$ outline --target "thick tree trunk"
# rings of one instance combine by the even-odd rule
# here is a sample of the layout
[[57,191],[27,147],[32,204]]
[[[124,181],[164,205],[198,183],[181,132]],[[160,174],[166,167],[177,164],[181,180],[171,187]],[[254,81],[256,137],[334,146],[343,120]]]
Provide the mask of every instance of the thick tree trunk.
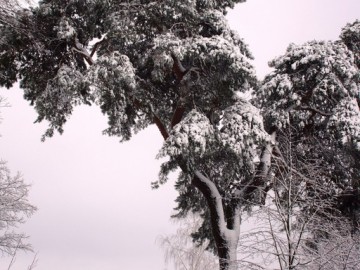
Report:
[[[199,171],[196,171],[191,184],[196,187],[201,192],[205,198],[209,207],[212,231],[215,242],[217,247],[219,260],[220,270],[237,270],[237,247],[239,239],[240,229],[240,207],[235,207],[234,211],[226,217],[221,195],[214,183]],[[169,136],[165,128],[160,119],[154,116],[154,121],[163,137],[165,141]],[[187,172],[187,168],[181,157],[178,157],[178,163],[181,169],[185,172]],[[180,121],[176,121],[173,125]]]
[[[215,184],[199,171],[196,171],[191,184],[198,189],[202,193],[206,200],[210,211],[210,221],[212,229],[212,233],[217,247],[219,260],[220,270],[238,270],[237,255],[237,248],[240,232],[240,205],[234,206],[236,208],[226,217],[221,195]],[[247,186],[238,192],[239,199],[243,199],[251,194],[255,188],[260,188],[267,176],[270,167],[272,152],[275,142],[276,132],[274,131],[271,135],[271,139],[269,143],[263,151],[257,175],[252,180],[252,185]],[[169,135],[159,119],[155,117],[155,121],[165,141]],[[187,172],[187,168],[181,157],[178,157],[178,163],[181,169],[185,172]]]
[[[239,239],[240,229],[240,205],[236,206],[234,211],[230,214],[231,216],[225,217],[224,209],[221,196],[215,184],[201,173],[197,171],[193,180],[192,184],[201,191],[207,202],[210,212],[212,231],[218,251],[220,270],[237,270],[237,247]],[[252,180],[251,185],[245,187],[239,194],[241,195],[238,199],[243,199],[251,195],[256,188],[261,188],[266,181],[271,164],[271,160],[274,144],[275,146],[276,130],[271,135],[271,139],[268,144],[264,149],[261,156],[261,160],[257,174]]]
[[219,258],[220,270],[237,270],[237,245],[239,240],[240,226],[240,214],[239,209],[235,209],[230,218],[226,219],[221,195],[213,182],[198,171],[196,171],[192,183],[204,196],[207,202],[210,212],[212,231],[217,248]]
[[222,270],[236,270],[238,269],[237,258],[237,246],[239,237],[237,236],[236,240],[230,239],[224,239],[224,243],[223,246],[218,246],[219,265],[220,265],[219,269]]

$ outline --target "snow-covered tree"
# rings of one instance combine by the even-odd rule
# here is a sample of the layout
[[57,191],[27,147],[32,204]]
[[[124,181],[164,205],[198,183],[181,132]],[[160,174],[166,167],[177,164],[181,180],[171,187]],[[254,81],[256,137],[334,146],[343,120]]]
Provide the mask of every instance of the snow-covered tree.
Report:
[[[296,131],[292,136],[297,143],[292,149],[301,159],[315,162],[326,170],[319,180],[324,185],[330,186],[338,198],[338,207],[354,222],[354,230],[359,228],[359,213],[360,163],[360,110],[357,102],[360,90],[359,79],[359,70],[356,64],[355,54],[341,41],[325,42],[312,41],[302,45],[291,44],[284,55],[277,58],[270,63],[275,70],[266,77],[259,90],[257,97],[265,117],[265,126],[274,132],[286,129],[290,126]],[[284,142],[278,140],[279,146]]]
[[[36,207],[30,204],[28,199],[29,185],[25,183],[21,174],[11,175],[10,171],[5,161],[0,160],[0,251],[3,255],[5,254],[12,255],[14,259],[17,250],[31,250],[31,245],[26,242],[27,236],[23,233],[18,233],[16,229],[19,225],[25,222],[26,218],[30,217],[36,210]],[[8,106],[8,104],[5,99],[0,96],[0,108]],[[0,114],[0,122],[2,120]]]
[[347,24],[342,30],[340,37],[341,39],[346,45],[354,54],[355,59],[357,64],[359,68],[360,66],[360,20],[356,20],[355,22]]
[[112,136],[118,136],[123,140],[131,139],[132,134],[152,124],[156,124],[165,142],[158,156],[168,156],[169,160],[163,164],[159,181],[154,186],[165,182],[170,171],[180,167],[182,171],[176,185],[179,192],[179,217],[192,210],[208,217],[200,230],[198,239],[211,238],[211,246],[217,246],[221,269],[234,268],[241,207],[245,204],[242,194],[246,194],[256,170],[254,160],[259,156],[261,148],[268,140],[259,111],[247,102],[238,97],[238,93],[247,91],[256,85],[255,73],[248,61],[251,57],[247,47],[237,34],[230,29],[225,19],[226,9],[241,1],[172,1],[102,1],[98,0],[76,1],[43,0],[39,2],[39,6],[22,12],[17,16],[22,32],[5,23],[0,26],[4,41],[0,45],[1,85],[9,87],[19,80],[25,96],[39,113],[38,121],[47,120],[50,125],[44,136],[52,136],[55,130],[62,132],[64,124],[75,106],[82,104],[97,104],[109,118],[109,127],[103,132]]
[[351,223],[337,208],[337,197],[332,185],[323,185],[323,179],[327,169],[315,160],[304,160],[292,146],[298,144],[293,139],[292,133],[297,131],[290,127],[285,130],[278,130],[279,149],[273,158],[272,167],[272,185],[271,192],[268,192],[264,206],[255,208],[247,218],[239,243],[239,264],[245,269],[251,269],[255,270],[266,269],[356,269],[359,264],[358,234],[352,234]]
[[30,245],[24,241],[28,238],[25,234],[17,232],[13,229],[25,221],[25,218],[30,216],[35,212],[36,208],[28,202],[28,194],[29,186],[24,181],[21,175],[19,174],[12,176],[4,161],[0,161],[0,166],[0,251],[6,254],[13,255],[18,250],[30,250]]
[[189,214],[186,218],[178,220],[179,222],[179,227],[174,234],[163,236],[159,236],[158,241],[160,245],[163,249],[165,254],[165,260],[167,263],[172,262],[176,270],[215,270],[219,268],[216,257],[210,252],[206,250],[206,243],[199,245],[194,245],[194,244],[190,235],[195,232],[202,223],[202,219],[198,216],[194,214]]
[[[276,131],[265,131],[260,110],[238,95],[258,86],[253,68],[249,62],[252,56],[243,40],[230,29],[225,18],[226,9],[242,1],[198,0],[175,1],[129,0],[42,0],[37,7],[18,11],[12,18],[18,23],[15,29],[7,19],[0,23],[0,86],[11,87],[17,80],[24,91],[24,96],[38,112],[38,121],[47,120],[50,126],[43,137],[52,136],[55,130],[62,133],[64,124],[70,116],[74,107],[83,104],[96,104],[108,118],[108,127],[103,133],[129,140],[133,134],[153,124],[157,126],[165,142],[158,155],[169,159],[161,166],[160,176],[154,187],[166,182],[168,173],[180,167],[181,172],[175,185],[178,192],[178,217],[185,216],[190,210],[199,214],[205,219],[194,237],[199,243],[209,238],[209,247],[216,247],[221,270],[236,269],[236,248],[238,243],[241,212],[252,205],[260,203],[270,186],[267,178],[271,168],[271,160],[276,140]],[[298,92],[290,90],[292,81],[280,73],[268,78],[260,93],[262,108],[266,108],[267,123],[272,122],[280,128],[287,124],[286,115],[281,110],[296,103],[311,83],[320,80],[315,64],[317,57],[321,65],[328,62],[322,70],[325,75],[330,74],[321,85],[335,85],[331,93],[338,102],[323,101],[319,98],[310,103],[303,102],[291,111],[300,110],[295,118],[299,127],[310,119],[319,126],[322,120],[310,114],[318,114],[324,118],[328,117],[329,135],[335,138],[342,137],[338,145],[357,145],[357,137],[352,133],[356,126],[354,114],[341,121],[330,118],[330,110],[347,110],[343,95],[350,99],[354,97],[357,81],[354,77],[357,70],[354,66],[353,54],[341,43],[314,43],[303,48],[292,46],[289,53],[297,48],[296,57],[302,60],[286,69],[287,63],[285,58],[280,58],[273,63],[281,71],[297,70],[293,74],[306,73],[304,85]],[[292,91],[294,95],[285,96],[276,90],[278,83],[286,94]],[[323,102],[324,108],[315,106],[315,102]],[[325,57],[331,50],[333,59]],[[332,107],[327,109],[328,102]],[[342,129],[334,128],[341,125]]]

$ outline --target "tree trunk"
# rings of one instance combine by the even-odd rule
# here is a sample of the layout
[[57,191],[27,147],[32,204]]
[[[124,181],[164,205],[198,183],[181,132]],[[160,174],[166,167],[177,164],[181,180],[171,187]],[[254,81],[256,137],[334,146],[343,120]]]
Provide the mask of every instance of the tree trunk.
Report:
[[237,246],[239,238],[240,228],[240,212],[238,208],[233,211],[232,216],[226,219],[221,195],[213,182],[198,171],[196,171],[192,183],[204,196],[207,202],[210,212],[210,218],[213,236],[217,247],[219,260],[220,270],[237,270]]
[[224,242],[223,246],[218,246],[217,242],[219,260],[220,270],[236,270],[238,269],[237,260],[237,245],[239,236],[236,241],[234,241],[227,239]]
[[[211,180],[206,177],[199,171],[196,171],[191,184],[198,189],[202,193],[206,200],[210,211],[210,220],[213,236],[217,247],[219,260],[220,270],[237,270],[237,247],[239,239],[240,229],[240,206],[236,207],[228,217],[225,217],[224,207],[222,202],[222,198],[215,184]],[[155,123],[159,129],[165,141],[169,135],[161,121],[155,116]],[[187,166],[180,155],[177,159],[178,164],[183,171],[187,173]]]
[[[200,172],[195,170],[195,175],[191,183],[202,193],[206,200],[210,211],[211,226],[214,239],[217,247],[220,267],[220,270],[237,270],[237,247],[239,239],[240,229],[240,205],[236,205],[234,211],[227,216],[225,216],[222,198],[215,184]],[[275,130],[271,135],[271,139],[263,151],[261,156],[261,160],[257,174],[252,181],[251,185],[244,188],[239,194],[240,195],[239,199],[244,199],[244,197],[249,196],[253,193],[254,189],[262,187],[268,174],[270,168],[273,149],[275,144],[276,132]]]

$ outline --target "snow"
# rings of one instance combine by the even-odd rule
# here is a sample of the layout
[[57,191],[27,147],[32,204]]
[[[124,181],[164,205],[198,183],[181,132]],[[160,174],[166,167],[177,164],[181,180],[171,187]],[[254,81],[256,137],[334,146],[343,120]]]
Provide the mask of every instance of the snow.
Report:
[[263,126],[263,119],[258,109],[245,100],[239,100],[236,104],[226,109],[223,116],[221,137],[223,145],[228,147],[242,159],[245,167],[252,168],[254,171],[254,160],[258,160],[260,150],[265,142],[269,140],[269,137]]
[[76,35],[76,31],[74,27],[70,24],[69,20],[64,17],[60,20],[58,27],[54,27],[55,29],[53,30],[57,31],[57,37],[60,39],[69,39],[75,36]]
[[[276,58],[270,62],[270,66],[274,67],[276,70],[265,79],[258,93],[259,99],[262,103],[262,107],[266,107],[265,115],[273,121],[274,125],[280,128],[288,125],[288,112],[290,112],[294,120],[293,124],[303,127],[311,116],[311,110],[299,110],[301,106],[312,108],[325,113],[331,113],[338,102],[342,102],[342,99],[348,97],[355,98],[359,93],[359,83],[356,78],[359,72],[355,62],[354,54],[342,42],[322,41],[312,41],[301,45],[291,44],[284,55]],[[317,120],[320,121],[323,119],[318,117]]]
[[226,219],[225,221],[225,216],[222,202],[222,198],[217,188],[213,182],[202,174],[200,171],[195,171],[195,175],[199,178],[199,180],[206,184],[206,186],[210,189],[211,193],[211,197],[215,200],[215,205],[216,211],[218,215],[218,224],[221,236],[227,241],[229,249],[229,260],[231,265],[234,265],[228,269],[237,269],[237,264],[236,260],[237,256],[237,251],[236,246],[237,248],[240,232],[240,213],[238,210],[235,219],[234,229],[228,229]]
[[189,59],[196,60],[199,69],[203,65],[210,65],[215,68],[226,65],[228,68],[222,70],[222,78],[236,78],[236,80],[232,83],[233,91],[241,89],[244,78],[250,78],[255,79],[256,75],[253,66],[249,63],[249,59],[244,50],[245,45],[239,46],[242,44],[242,40],[237,40],[230,32],[226,34],[209,37],[196,36],[187,38],[180,40],[173,32],[168,32],[157,36],[153,41],[153,46],[150,53],[154,55],[155,65],[152,73],[153,79],[160,80],[171,70],[169,60],[170,52],[175,53],[181,62],[185,56]]
[[206,152],[210,150],[211,144],[213,143],[215,134],[214,129],[207,117],[195,109],[188,113],[184,119],[174,127],[170,134],[169,138],[165,141],[163,146],[158,155],[158,158],[164,157],[168,155],[175,157],[179,155],[182,155],[186,157],[193,156],[191,157],[197,156],[202,157]]
[[[71,113],[73,104],[73,100],[76,96],[75,91],[77,85],[83,78],[82,74],[78,71],[66,65],[62,65],[59,69],[57,73],[56,77],[49,81],[48,82],[45,91],[41,95],[41,96],[38,100],[37,105],[40,105],[49,110],[54,109],[56,113],[62,111],[69,114]],[[53,107],[55,103],[56,107]]]
[[104,87],[113,92],[117,92],[122,91],[126,89],[134,90],[136,85],[135,78],[135,70],[132,64],[127,56],[116,51],[108,55],[104,55],[99,57],[95,65],[91,66],[87,74],[87,81],[93,86],[95,86],[99,94]]
[[331,131],[339,140],[344,145],[348,144],[352,144],[360,150],[359,146],[360,144],[360,112],[358,104],[356,98],[344,98],[339,104],[336,108],[334,115],[330,118],[329,122],[329,126]]

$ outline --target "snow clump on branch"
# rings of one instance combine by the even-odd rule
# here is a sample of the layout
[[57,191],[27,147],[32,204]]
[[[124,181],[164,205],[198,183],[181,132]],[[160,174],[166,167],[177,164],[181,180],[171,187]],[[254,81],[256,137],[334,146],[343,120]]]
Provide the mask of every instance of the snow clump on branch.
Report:
[[91,66],[87,75],[87,83],[89,84],[92,91],[92,95],[96,103],[100,105],[103,113],[108,115],[109,121],[109,128],[104,131],[104,133],[113,136],[120,136],[124,140],[131,138],[131,131],[132,125],[135,121],[136,115],[134,107],[134,100],[132,100],[136,88],[135,73],[135,69],[127,56],[116,51],[108,55],[103,55],[98,59],[96,64]]
[[239,100],[236,104],[230,107],[225,110],[222,122],[221,136],[222,144],[226,146],[238,156],[240,160],[242,160],[243,165],[252,170],[254,170],[254,160],[258,160],[261,148],[266,142],[270,140],[269,135],[264,129],[262,116],[260,114],[260,110],[255,107],[245,100]]
[[[276,70],[266,77],[262,86],[259,90],[258,96],[260,101],[261,107],[266,108],[265,114],[269,122],[272,122],[275,127],[282,128],[288,125],[288,112],[293,111],[292,117],[297,126],[301,128],[308,124],[310,120],[321,122],[325,116],[332,114],[338,102],[347,97],[355,97],[359,94],[358,73],[358,69],[355,64],[354,54],[341,42],[321,42],[314,41],[299,45],[291,44],[288,48],[286,54],[275,59],[268,64]],[[313,116],[315,111],[319,114],[316,119]]]
[[347,98],[343,99],[337,107],[335,113],[330,117],[329,126],[332,131],[340,140],[342,144],[349,144],[355,145],[356,149],[360,151],[360,117],[359,119],[360,112],[358,104],[355,98]]
[[198,111],[194,109],[187,114],[187,115],[180,123],[175,126],[171,132],[169,138],[165,142],[163,146],[158,155],[158,158],[164,157],[168,155],[174,157],[181,155],[186,157],[203,156],[209,149],[211,145],[214,140],[214,129],[207,117]]
[[57,37],[60,39],[70,39],[76,35],[76,31],[74,27],[70,24],[69,20],[65,18],[62,18],[60,21],[58,26],[54,27],[54,30],[57,31]]

